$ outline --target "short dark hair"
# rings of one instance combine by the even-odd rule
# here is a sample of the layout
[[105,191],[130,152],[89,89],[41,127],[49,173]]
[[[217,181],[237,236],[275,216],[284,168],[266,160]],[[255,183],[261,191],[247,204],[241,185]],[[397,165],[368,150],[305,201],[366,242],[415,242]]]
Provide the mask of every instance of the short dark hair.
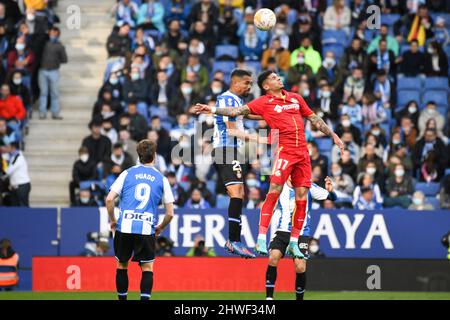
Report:
[[275,71],[271,70],[266,70],[259,74],[257,82],[259,88],[260,88],[263,94],[265,94],[265,90],[263,88],[263,84],[266,79]]
[[136,149],[139,157],[139,161],[143,164],[150,163],[154,160],[156,152],[156,143],[153,142],[147,139],[144,139],[139,142]]
[[[251,77],[252,75],[252,73],[251,72],[247,70],[235,68],[231,73],[230,78],[231,80],[233,77],[237,77],[242,78],[242,77],[247,76]],[[219,79],[218,81],[220,81]]]
[[123,149],[123,147],[121,143],[119,142],[118,142],[113,145],[113,149],[120,149],[118,148]]

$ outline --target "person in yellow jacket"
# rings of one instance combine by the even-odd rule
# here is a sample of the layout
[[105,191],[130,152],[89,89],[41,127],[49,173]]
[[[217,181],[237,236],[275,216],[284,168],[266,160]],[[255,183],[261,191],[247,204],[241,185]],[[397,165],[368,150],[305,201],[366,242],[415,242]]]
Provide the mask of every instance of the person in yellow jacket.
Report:
[[18,271],[19,255],[13,250],[11,245],[11,241],[7,239],[2,239],[0,242],[0,290],[4,289],[7,290],[12,290],[13,287],[17,286],[19,280]]
[[36,10],[37,11],[45,10],[46,9],[48,4],[48,0],[24,0],[25,5],[27,9],[30,8],[32,8]]

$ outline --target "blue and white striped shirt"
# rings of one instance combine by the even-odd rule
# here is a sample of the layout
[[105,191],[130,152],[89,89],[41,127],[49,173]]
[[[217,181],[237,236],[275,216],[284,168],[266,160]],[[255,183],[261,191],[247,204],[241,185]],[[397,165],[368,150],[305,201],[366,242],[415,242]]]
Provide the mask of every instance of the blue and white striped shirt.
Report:
[[[235,137],[229,135],[227,127],[225,122],[236,122],[236,129],[244,130],[243,120],[243,116],[231,117],[224,116],[220,115],[215,115],[214,131],[213,144],[214,148],[221,147],[237,147],[242,146],[243,142]],[[238,107],[243,106],[244,102],[242,98],[241,98],[229,91],[227,91],[217,97],[216,107]]]

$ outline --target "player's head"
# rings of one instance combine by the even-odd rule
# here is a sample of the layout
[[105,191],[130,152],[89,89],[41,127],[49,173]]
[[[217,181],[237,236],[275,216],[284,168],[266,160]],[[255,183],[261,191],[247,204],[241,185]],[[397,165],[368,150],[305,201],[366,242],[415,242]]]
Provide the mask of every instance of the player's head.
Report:
[[156,143],[153,142],[147,139],[144,139],[139,142],[137,146],[137,153],[139,157],[139,160],[141,164],[149,164],[153,163],[154,160],[156,155]]
[[253,83],[252,79],[252,75],[251,72],[243,69],[234,69],[232,72],[230,77],[231,79],[230,89],[239,96],[243,97],[247,97],[249,94]]
[[269,70],[262,72],[258,77],[258,85],[261,90],[262,94],[278,91],[284,88],[284,86],[281,78],[275,72],[271,70]]

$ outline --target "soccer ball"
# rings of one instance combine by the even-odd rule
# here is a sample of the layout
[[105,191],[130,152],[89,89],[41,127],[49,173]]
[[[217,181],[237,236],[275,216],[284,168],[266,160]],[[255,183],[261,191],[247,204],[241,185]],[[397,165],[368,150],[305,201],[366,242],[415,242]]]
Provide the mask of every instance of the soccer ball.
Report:
[[271,29],[275,26],[276,22],[276,17],[275,13],[271,10],[266,8],[262,8],[257,11],[254,16],[254,24],[258,29],[263,31],[267,31]]

